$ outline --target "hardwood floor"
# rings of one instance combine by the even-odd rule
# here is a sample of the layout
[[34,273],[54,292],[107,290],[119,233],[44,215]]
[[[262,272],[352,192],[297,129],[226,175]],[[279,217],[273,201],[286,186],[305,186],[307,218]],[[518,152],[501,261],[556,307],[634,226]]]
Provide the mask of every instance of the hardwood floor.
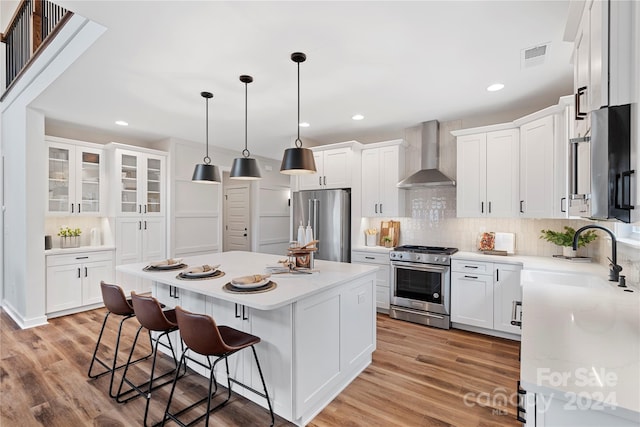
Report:
[[[391,319],[385,315],[378,315],[378,338],[372,364],[342,393],[308,425],[318,426],[517,426],[515,419],[516,382],[519,376],[519,343],[456,330],[445,331]],[[87,369],[105,311],[100,309],[54,319],[46,326],[21,331],[4,311],[0,312],[0,426],[92,426],[109,427],[142,425],[145,401],[139,398],[125,404],[118,404],[108,396],[109,376],[93,380],[87,378]],[[229,404],[211,417],[211,424],[223,426],[269,425],[269,418],[265,409],[235,394]],[[192,401],[206,393],[207,380],[196,374],[188,374],[181,382],[175,398],[178,405]],[[154,393],[151,405],[149,422],[160,420],[169,390],[169,385]],[[106,341],[114,344],[117,321],[111,318]],[[124,333],[132,337],[138,323],[133,319]],[[164,357],[158,369],[170,368],[169,358]],[[276,426],[292,425],[277,416]],[[123,341],[123,350],[128,352],[131,339]],[[136,366],[137,376],[143,372]]]

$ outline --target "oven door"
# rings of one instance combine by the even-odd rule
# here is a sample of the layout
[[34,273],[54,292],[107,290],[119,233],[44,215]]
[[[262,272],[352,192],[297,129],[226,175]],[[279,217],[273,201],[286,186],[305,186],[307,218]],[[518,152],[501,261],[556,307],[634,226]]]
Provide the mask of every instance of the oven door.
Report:
[[393,305],[448,315],[450,311],[450,267],[446,266],[403,262],[391,262],[392,269],[391,304]]

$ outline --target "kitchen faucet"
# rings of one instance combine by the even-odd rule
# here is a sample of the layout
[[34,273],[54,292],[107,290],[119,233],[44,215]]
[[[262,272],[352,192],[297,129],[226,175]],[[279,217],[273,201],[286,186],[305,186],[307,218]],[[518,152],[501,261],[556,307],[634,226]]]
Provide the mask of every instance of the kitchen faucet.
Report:
[[616,238],[613,232],[606,228],[602,226],[596,225],[586,225],[577,230],[574,235],[573,242],[573,249],[577,251],[578,245],[578,238],[581,233],[586,230],[594,228],[602,230],[606,232],[610,235],[612,243],[612,254],[611,258],[608,258],[611,263],[609,273],[609,281],[619,282],[620,277],[619,273],[624,269],[619,265],[617,265],[617,243]]

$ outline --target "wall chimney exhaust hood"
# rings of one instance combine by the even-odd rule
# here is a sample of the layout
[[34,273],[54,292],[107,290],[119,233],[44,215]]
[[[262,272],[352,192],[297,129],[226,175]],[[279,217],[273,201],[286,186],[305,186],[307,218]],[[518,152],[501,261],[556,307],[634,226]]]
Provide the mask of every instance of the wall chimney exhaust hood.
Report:
[[433,120],[422,123],[420,131],[421,159],[421,169],[397,184],[397,188],[406,189],[421,187],[450,186],[455,186],[455,181],[449,178],[438,169],[439,157],[439,121]]

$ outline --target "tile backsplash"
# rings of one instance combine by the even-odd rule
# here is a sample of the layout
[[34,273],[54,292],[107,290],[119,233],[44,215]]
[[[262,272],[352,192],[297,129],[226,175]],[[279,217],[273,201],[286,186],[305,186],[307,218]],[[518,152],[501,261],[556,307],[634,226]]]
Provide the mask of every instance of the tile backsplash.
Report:
[[[408,217],[390,218],[401,222],[400,244],[408,244],[455,247],[462,251],[475,251],[478,232],[488,231],[515,233],[515,254],[548,257],[562,253],[562,248],[539,238],[541,229],[562,230],[565,225],[576,229],[593,222],[577,219],[519,219],[497,218],[456,218],[456,191],[455,187],[408,189],[406,210]],[[634,283],[640,282],[640,249],[618,243],[618,264],[622,265],[628,281]],[[579,249],[579,255],[591,257],[595,261],[608,266],[607,258],[611,253],[611,241],[606,233],[598,231],[599,239],[587,246]],[[380,227],[380,218],[371,218],[365,227]],[[612,229],[614,224],[606,221],[597,223]]]

